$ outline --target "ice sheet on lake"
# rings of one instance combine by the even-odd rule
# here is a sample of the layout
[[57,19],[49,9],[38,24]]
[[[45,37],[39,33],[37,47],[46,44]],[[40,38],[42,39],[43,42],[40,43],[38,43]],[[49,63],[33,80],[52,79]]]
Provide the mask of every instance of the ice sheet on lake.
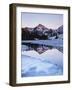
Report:
[[41,76],[56,75],[62,75],[63,73],[63,66],[62,68],[63,64],[63,60],[62,62],[63,58],[62,54],[63,56],[63,54],[56,49],[51,49],[53,50],[48,50],[45,52],[41,54],[39,54],[35,51],[34,50],[30,51],[23,51],[22,54],[22,58],[21,73],[22,77],[23,77],[26,76],[24,77],[37,76]]
[[24,41],[26,40],[22,41],[22,43],[26,43],[27,44],[28,43],[41,45],[48,45],[56,47],[63,47],[63,40],[59,38],[60,39],[48,40],[28,40]]

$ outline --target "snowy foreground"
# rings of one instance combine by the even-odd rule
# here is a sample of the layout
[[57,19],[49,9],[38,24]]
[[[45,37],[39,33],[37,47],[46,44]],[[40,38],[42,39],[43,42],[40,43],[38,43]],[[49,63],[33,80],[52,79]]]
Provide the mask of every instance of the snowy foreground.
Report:
[[56,49],[50,49],[52,50],[48,50],[41,54],[40,54],[37,52],[33,50],[27,51],[23,51],[22,54],[22,59],[21,72],[21,76],[24,77],[39,76],[47,76],[58,75],[62,75],[63,73],[63,53],[60,52]]
[[63,40],[61,39],[56,39],[52,40],[28,40],[22,41],[22,44],[26,43],[27,45],[27,43],[34,44],[43,45],[47,45],[55,47],[63,47]]

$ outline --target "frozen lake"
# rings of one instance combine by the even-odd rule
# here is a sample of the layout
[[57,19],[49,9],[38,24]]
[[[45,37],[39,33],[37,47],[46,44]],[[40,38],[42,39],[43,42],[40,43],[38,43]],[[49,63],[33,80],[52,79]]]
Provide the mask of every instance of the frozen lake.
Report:
[[41,76],[47,76],[58,75],[62,75],[63,73],[63,48],[61,47],[56,46],[58,47],[56,47],[44,45],[32,44],[26,44],[28,43],[24,44],[23,43],[22,48],[21,59],[22,57],[21,64],[21,75],[22,77],[26,77]]
[[61,39],[55,39],[53,40],[26,40],[22,41],[22,44],[26,44],[24,43],[29,44],[27,43],[34,44],[43,45],[47,45],[55,47],[63,47],[63,40]]

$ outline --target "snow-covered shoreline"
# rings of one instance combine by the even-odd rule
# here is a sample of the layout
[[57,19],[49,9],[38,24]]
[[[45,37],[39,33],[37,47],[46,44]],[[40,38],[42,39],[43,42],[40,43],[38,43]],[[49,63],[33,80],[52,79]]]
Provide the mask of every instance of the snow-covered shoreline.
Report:
[[61,39],[55,39],[53,40],[26,40],[22,41],[22,44],[34,44],[43,45],[47,45],[55,47],[63,47],[63,40]]

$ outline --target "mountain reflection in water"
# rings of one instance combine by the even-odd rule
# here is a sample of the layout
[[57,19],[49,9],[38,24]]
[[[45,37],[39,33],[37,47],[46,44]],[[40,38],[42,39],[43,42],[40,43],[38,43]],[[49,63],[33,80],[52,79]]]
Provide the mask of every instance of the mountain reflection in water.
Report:
[[56,47],[45,45],[32,44],[24,44],[23,46],[22,44],[21,50],[24,51],[34,50],[38,52],[40,54],[46,51],[47,50],[54,49],[54,48],[58,50],[63,53],[63,47]]

